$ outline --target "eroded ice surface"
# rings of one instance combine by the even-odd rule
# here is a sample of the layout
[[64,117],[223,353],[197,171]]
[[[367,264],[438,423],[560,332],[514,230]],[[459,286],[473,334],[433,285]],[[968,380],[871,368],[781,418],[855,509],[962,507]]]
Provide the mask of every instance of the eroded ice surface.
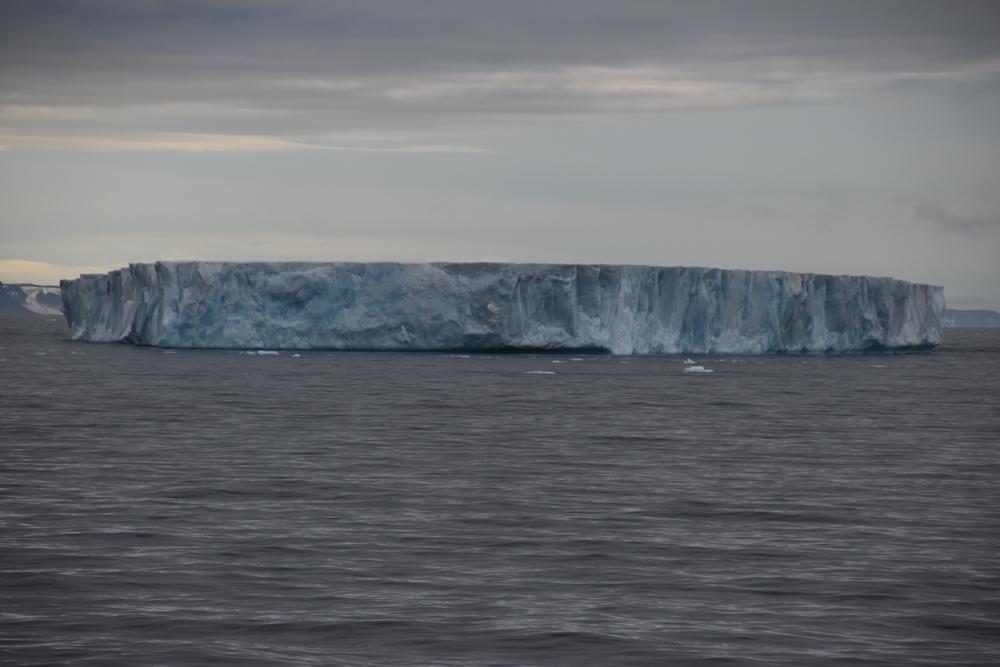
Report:
[[133,265],[104,275],[88,275],[61,283],[64,311],[73,339],[183,348],[431,350],[540,349],[592,349],[620,354],[701,353],[845,352],[869,349],[921,349],[939,343],[944,302],[942,288],[885,278],[675,267],[528,264],[266,263],[159,262]]

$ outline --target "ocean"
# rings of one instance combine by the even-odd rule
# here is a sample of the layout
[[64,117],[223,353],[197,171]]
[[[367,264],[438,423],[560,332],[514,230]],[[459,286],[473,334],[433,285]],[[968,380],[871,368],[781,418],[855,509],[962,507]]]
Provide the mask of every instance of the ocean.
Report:
[[925,355],[703,357],[693,360],[714,373],[689,373],[682,357],[310,352],[257,356],[228,351],[178,351],[69,342],[64,321],[44,317],[0,318],[0,662],[6,665],[998,665],[1000,649],[1000,329],[947,329],[944,345]]

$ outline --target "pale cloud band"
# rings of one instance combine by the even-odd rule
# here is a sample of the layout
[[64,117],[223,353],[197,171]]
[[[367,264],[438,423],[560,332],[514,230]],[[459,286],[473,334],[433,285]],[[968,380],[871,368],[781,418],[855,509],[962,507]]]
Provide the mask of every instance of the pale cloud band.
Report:
[[108,133],[102,136],[70,133],[38,134],[21,134],[11,132],[6,134],[0,132],[0,150],[14,149],[84,150],[91,151],[164,151],[187,152],[280,151],[299,150],[313,150],[376,153],[417,153],[471,155],[493,152],[477,146],[452,144],[382,145],[334,145],[305,143],[265,136],[158,132],[140,133]]
[[95,273],[103,273],[116,267],[106,266],[72,266],[55,264],[46,262],[11,259],[0,259],[0,277],[7,283],[26,283],[42,285],[58,285],[61,279],[74,278],[82,274]]

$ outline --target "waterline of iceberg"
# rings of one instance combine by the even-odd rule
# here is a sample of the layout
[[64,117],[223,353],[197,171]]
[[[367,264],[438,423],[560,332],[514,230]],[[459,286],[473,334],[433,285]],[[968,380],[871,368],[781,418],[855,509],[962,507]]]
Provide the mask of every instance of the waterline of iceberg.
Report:
[[475,263],[297,263],[156,262],[136,264],[102,275],[87,275],[60,283],[65,314],[73,340],[128,343],[173,348],[387,350],[597,350],[617,354],[744,354],[920,350],[940,343],[944,300],[942,288],[887,278],[682,267]]

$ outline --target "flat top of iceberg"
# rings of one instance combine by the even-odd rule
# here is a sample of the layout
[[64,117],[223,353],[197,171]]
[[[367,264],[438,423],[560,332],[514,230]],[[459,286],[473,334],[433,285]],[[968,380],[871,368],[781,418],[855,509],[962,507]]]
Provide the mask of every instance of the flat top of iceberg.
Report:
[[[132,262],[118,271],[133,267],[162,265],[168,267],[190,266],[225,267],[239,267],[273,271],[302,270],[327,266],[366,267],[412,267],[429,266],[445,270],[459,271],[468,270],[519,270],[529,272],[543,272],[563,270],[571,268],[584,268],[599,269],[604,268],[646,270],[673,269],[706,272],[732,272],[778,274],[807,277],[852,278],[869,278],[881,280],[891,280],[902,283],[943,288],[939,285],[909,281],[889,276],[867,274],[823,273],[773,269],[724,268],[698,265],[662,265],[622,263],[522,262],[472,261],[445,261],[413,262],[389,260],[371,261],[334,260],[328,261],[309,260],[245,261],[221,260],[156,260],[149,262]],[[106,275],[98,273],[81,274],[80,278],[97,278]],[[59,283],[72,282],[72,279],[64,279]]]

